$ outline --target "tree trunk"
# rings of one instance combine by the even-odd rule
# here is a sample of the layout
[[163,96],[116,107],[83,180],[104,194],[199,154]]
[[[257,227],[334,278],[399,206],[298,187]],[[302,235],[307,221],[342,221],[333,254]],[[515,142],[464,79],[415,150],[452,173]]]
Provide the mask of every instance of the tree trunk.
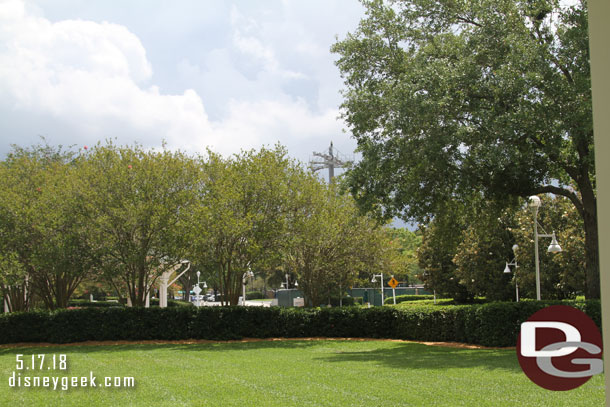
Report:
[[[3,298],[7,298],[8,308],[9,306],[9,312],[26,311],[29,309],[31,296],[29,290],[27,283],[23,283],[22,285],[18,286],[2,286],[2,287]],[[4,303],[0,306],[4,307]]]

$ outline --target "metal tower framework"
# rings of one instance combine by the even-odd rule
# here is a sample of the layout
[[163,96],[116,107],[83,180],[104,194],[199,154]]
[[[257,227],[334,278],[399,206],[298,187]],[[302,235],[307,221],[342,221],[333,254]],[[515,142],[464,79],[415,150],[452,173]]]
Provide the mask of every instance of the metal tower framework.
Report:
[[314,158],[310,159],[309,166],[314,172],[320,170],[328,168],[329,176],[329,183],[331,183],[334,177],[334,168],[344,168],[349,166],[354,161],[344,158],[339,158],[340,154],[333,146],[332,141],[328,150],[328,154],[325,153],[313,152],[313,155],[319,159]]

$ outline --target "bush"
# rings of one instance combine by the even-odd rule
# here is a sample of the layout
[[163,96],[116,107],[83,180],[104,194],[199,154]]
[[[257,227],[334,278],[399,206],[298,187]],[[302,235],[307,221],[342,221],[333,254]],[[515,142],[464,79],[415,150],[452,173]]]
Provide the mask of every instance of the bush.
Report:
[[246,295],[246,300],[253,300],[260,299],[264,299],[264,294],[258,291],[253,291],[251,292],[247,292]]
[[120,303],[111,301],[101,301],[89,302],[89,300],[83,300],[75,299],[69,301],[68,306],[71,307],[82,307],[80,308],[89,307],[95,307],[99,308],[110,307],[123,307],[124,305]]
[[550,305],[561,304],[573,306],[584,311],[601,327],[600,300],[582,301],[524,301],[517,303],[492,303],[468,305],[415,305],[403,308],[393,307],[360,308],[356,307],[326,308],[201,307],[179,306],[160,308],[89,307],[80,309],[0,314],[0,343],[33,342],[65,343],[92,340],[198,339],[221,340],[238,339],[246,337],[264,338],[275,337],[354,337],[402,339],[426,341],[451,341],[493,346],[515,346],[520,324],[536,311]]
[[[353,306],[355,305],[355,301],[354,297],[347,296],[342,298],[342,306]],[[330,301],[332,307],[336,307],[340,306],[341,301],[340,303],[339,297],[332,297],[331,296]]]
[[[434,296],[432,295],[398,295],[400,296],[396,296],[396,304],[409,301],[434,300]],[[384,300],[384,304],[393,304],[393,297],[391,296],[387,296]]]
[[[177,300],[168,299],[167,306],[170,307],[191,306],[193,306],[193,304],[189,302]],[[159,307],[160,300],[155,298],[150,300],[150,306],[153,307]]]

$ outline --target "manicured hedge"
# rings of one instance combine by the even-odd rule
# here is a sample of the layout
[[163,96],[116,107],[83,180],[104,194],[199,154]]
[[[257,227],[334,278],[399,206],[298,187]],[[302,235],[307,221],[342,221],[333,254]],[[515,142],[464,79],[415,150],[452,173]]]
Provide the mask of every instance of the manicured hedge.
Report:
[[110,301],[99,301],[91,302],[88,300],[80,300],[76,299],[74,300],[70,300],[68,306],[71,307],[95,307],[99,308],[110,307],[123,307],[124,305],[118,302]]
[[[118,302],[110,301],[99,301],[91,302],[88,300],[82,300],[77,299],[73,300],[70,300],[68,306],[71,307],[86,308],[92,307],[96,308],[119,307],[124,307],[124,305]],[[194,304],[187,302],[169,299],[168,300],[168,307],[183,306],[191,306]],[[150,299],[150,306],[154,307],[159,306],[159,299]]]
[[[340,302],[340,300],[338,296],[336,297],[331,297],[330,300],[331,306],[335,307],[340,306],[341,303],[343,307],[344,306],[353,306],[358,303],[356,298],[360,298],[361,299],[361,297],[355,297],[347,296],[342,298],[342,302]],[[361,300],[360,303],[358,304],[362,304]]]
[[253,300],[260,299],[264,299],[264,296],[262,292],[256,291],[246,292],[246,300]]
[[197,339],[224,340],[248,337],[260,338],[275,337],[348,337],[387,338],[430,341],[453,341],[492,346],[514,346],[521,323],[538,310],[547,306],[561,303],[574,306],[584,311],[601,327],[600,301],[591,300],[584,302],[548,302],[524,301],[517,303],[495,303],[449,306],[415,306],[406,308],[384,307],[363,308],[353,307],[313,309],[270,307],[236,307],[100,308],[87,308],[46,312],[41,311],[0,315],[0,343],[33,342],[65,343],[94,340]]
[[[184,301],[169,299],[168,298],[167,306],[170,307],[174,307],[179,306],[177,307],[184,306],[194,306],[192,303]],[[159,306],[160,300],[156,298],[150,300],[150,305],[151,307],[155,307]]]
[[[434,300],[434,296],[432,295],[399,295],[397,296],[396,297],[396,304],[409,301]],[[384,304],[393,304],[393,297],[391,296],[386,296],[384,300]]]

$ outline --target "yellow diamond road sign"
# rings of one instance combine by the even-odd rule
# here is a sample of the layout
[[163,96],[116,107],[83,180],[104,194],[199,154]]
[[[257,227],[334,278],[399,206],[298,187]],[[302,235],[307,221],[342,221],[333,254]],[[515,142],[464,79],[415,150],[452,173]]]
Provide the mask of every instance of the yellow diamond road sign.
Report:
[[398,285],[398,281],[394,278],[392,277],[390,281],[387,283],[393,288],[394,288]]

